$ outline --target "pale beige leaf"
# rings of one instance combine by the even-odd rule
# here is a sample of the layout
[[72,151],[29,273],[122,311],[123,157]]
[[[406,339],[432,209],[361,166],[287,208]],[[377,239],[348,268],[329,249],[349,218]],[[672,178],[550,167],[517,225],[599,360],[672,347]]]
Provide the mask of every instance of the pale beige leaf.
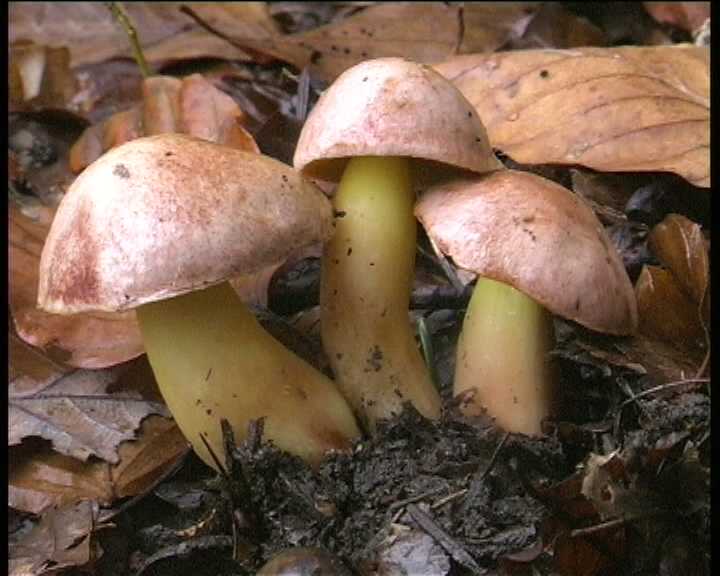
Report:
[[710,187],[709,158],[709,49],[686,45],[668,46],[518,51],[484,55],[458,56],[434,67],[454,83],[475,107],[487,129],[491,144],[518,162],[526,164],[579,164],[601,171],[673,171],[697,186]]
[[36,381],[33,386],[32,379],[19,377],[9,383],[9,445],[16,445],[29,436],[38,436],[51,441],[58,452],[84,460],[93,454],[112,463],[118,462],[118,446],[122,441],[133,439],[142,419],[151,414],[169,415],[166,407],[160,403],[143,399],[138,393],[131,391],[108,392],[109,386],[117,384],[133,364],[126,364],[103,370],[78,370],[59,375],[49,381]]
[[50,506],[66,506],[88,498],[104,505],[110,505],[117,499],[142,493],[151,486],[188,451],[188,444],[173,421],[159,416],[150,416],[143,421],[137,440],[124,442],[120,446],[118,464],[110,464],[94,459],[84,462],[56,452],[48,447],[39,447],[30,442],[10,449],[10,466],[8,478],[9,496],[8,504],[16,509],[39,514]]
[[[123,4],[136,29],[147,59],[152,64],[159,64],[171,60],[202,57],[216,57],[248,60],[250,55],[203,29],[187,15],[179,11],[182,5],[187,5],[207,22],[233,32],[240,37],[255,39],[265,38],[277,30],[265,3],[255,2],[230,3],[129,2]],[[102,61],[117,57],[131,57],[132,53],[124,30],[113,18],[104,3],[80,2],[36,2],[32,3],[12,2],[9,11],[9,27],[10,41],[22,38],[54,46],[66,45],[70,49],[72,66]]]
[[96,313],[71,316],[60,316],[46,313],[36,308],[39,262],[40,254],[55,211],[52,207],[36,204],[31,212],[9,203],[9,273],[10,307],[18,334],[26,342],[44,349],[55,359],[71,365],[86,368],[99,368],[114,365],[136,357],[143,353],[141,335],[133,312],[119,313]]
[[51,510],[39,522],[23,539],[20,543],[9,550],[8,574],[12,576],[31,576],[54,573],[63,568],[84,566],[97,557],[99,550],[91,538],[98,516],[98,506],[95,502],[85,501],[80,503]]

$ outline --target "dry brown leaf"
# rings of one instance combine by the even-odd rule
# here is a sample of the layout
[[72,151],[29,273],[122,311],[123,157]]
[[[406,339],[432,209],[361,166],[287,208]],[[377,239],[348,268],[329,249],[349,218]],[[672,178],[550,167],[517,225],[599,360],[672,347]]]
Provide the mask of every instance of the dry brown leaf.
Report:
[[[206,21],[215,25],[221,24],[239,37],[254,39],[265,38],[278,30],[264,2],[230,3],[130,2],[123,5],[135,26],[149,64],[160,64],[170,60],[203,57],[216,57],[249,60],[249,55],[231,44],[204,30],[187,15],[180,11],[181,5],[187,5]],[[70,50],[72,66],[102,61],[117,57],[131,57],[131,51],[125,31],[113,18],[103,3],[71,2],[48,2],[20,3],[9,4],[10,42],[23,38],[54,46],[67,46]]]
[[511,43],[511,49],[552,48],[569,48],[585,46],[603,46],[608,43],[602,30],[584,18],[571,13],[558,3],[554,2],[547,2],[542,4],[538,11],[534,14],[522,37]]
[[657,21],[661,23],[669,23],[692,33],[699,29],[710,16],[710,2],[642,2],[648,13]]
[[142,423],[137,440],[121,443],[119,450],[119,462],[115,465],[93,459],[84,462],[56,452],[47,446],[40,447],[30,442],[10,449],[9,486],[9,505],[16,509],[39,514],[50,506],[65,506],[86,499],[94,500],[103,505],[110,505],[117,499],[143,493],[150,487],[188,451],[188,444],[173,421],[159,416],[149,416]]
[[601,171],[667,171],[676,173],[697,186],[710,187],[709,158],[709,49],[686,45],[669,46],[518,51],[493,54],[458,56],[434,67],[453,82],[474,106],[486,127],[492,145],[522,164],[579,164]]
[[8,572],[9,576],[36,576],[48,574],[56,574],[64,568],[85,566],[98,558],[101,552],[99,548],[92,538],[98,516],[98,506],[95,502],[86,501],[54,509],[45,514],[38,524],[16,545],[9,550]]
[[706,292],[709,281],[709,260],[704,237],[700,226],[684,216],[677,214],[670,214],[661,222],[654,227],[648,237],[649,247],[661,263],[671,271],[681,288],[699,306]]
[[54,367],[46,367],[44,377],[36,380],[37,370],[33,375],[21,374],[16,365],[12,372],[16,377],[8,385],[9,405],[8,445],[18,445],[25,437],[38,436],[51,441],[58,452],[84,460],[92,454],[115,464],[119,461],[118,446],[122,441],[134,438],[141,421],[150,414],[170,415],[166,407],[159,402],[146,400],[134,390],[123,390],[112,393],[107,390],[111,387],[116,386],[132,367],[132,362],[111,368],[100,370],[53,371]]
[[39,260],[43,245],[54,214],[54,209],[38,204],[24,212],[12,202],[9,206],[9,273],[10,307],[18,335],[28,343],[44,349],[55,359],[74,366],[85,368],[100,368],[117,364],[136,357],[143,353],[142,339],[133,313],[110,314],[106,313],[82,314],[71,316],[61,316],[46,313],[36,308]]
[[[424,63],[438,62],[458,52],[476,52],[496,50],[510,38],[522,35],[538,3],[466,3],[463,10],[463,28],[459,17],[460,6],[437,2],[392,2],[377,4],[345,19],[299,34],[275,37],[269,40],[246,43],[251,47],[264,51],[301,68],[311,64],[315,74],[330,82],[348,68],[364,60],[381,57],[398,56]],[[240,35],[233,31],[232,38],[239,39]]]
[[705,339],[697,303],[692,300],[682,289],[671,272],[655,266],[644,266],[635,287],[639,318],[639,330],[647,336],[660,339],[684,349],[697,349]]

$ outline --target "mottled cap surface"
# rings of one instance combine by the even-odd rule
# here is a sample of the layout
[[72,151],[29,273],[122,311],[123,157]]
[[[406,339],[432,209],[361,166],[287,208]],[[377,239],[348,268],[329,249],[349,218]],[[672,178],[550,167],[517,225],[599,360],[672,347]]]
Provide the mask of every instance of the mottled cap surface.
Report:
[[100,157],[75,180],[59,206],[41,256],[38,297],[39,307],[54,313],[71,313],[96,310],[116,311],[190,292],[283,260],[293,250],[304,245],[327,240],[332,234],[332,208],[325,195],[291,168],[271,158],[234,149],[179,134],[166,134],[133,140]]
[[515,287],[555,314],[574,321],[596,331],[620,335],[632,333],[637,328],[638,318],[634,291],[619,254],[591,209],[572,193],[554,182],[530,173],[505,170],[470,180],[458,180],[433,187],[424,194],[416,205],[416,215],[442,252],[451,257],[458,266]]
[[338,180],[348,158],[358,156],[401,156],[432,161],[481,173],[502,168],[491,149],[485,129],[474,108],[455,86],[430,67],[399,58],[381,58],[363,62],[347,70],[323,93],[304,125],[294,156],[294,166],[308,176],[331,181]]

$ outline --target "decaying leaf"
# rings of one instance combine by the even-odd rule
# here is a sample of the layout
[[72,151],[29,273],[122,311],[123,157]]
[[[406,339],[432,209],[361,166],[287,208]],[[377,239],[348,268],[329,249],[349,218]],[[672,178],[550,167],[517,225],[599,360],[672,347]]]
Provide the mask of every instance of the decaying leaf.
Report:
[[458,56],[434,67],[453,81],[474,106],[487,129],[491,144],[518,162],[526,164],[579,164],[601,171],[666,171],[678,174],[697,186],[710,187],[709,158],[709,50],[688,45],[650,47],[588,48],[569,50],[537,50]]
[[10,449],[10,462],[8,478],[8,504],[16,509],[39,514],[50,506],[63,506],[73,504],[85,499],[90,499],[104,505],[110,505],[117,499],[143,493],[188,451],[188,444],[173,421],[159,416],[149,416],[142,423],[137,440],[123,442],[118,449],[119,460],[115,465],[93,459],[84,462],[75,458],[57,453],[48,446],[37,447],[37,443],[26,443]]
[[24,210],[10,202],[9,207],[9,274],[10,308],[18,335],[28,343],[44,349],[54,358],[70,365],[85,368],[100,368],[117,364],[134,358],[143,353],[141,335],[133,312],[116,314],[100,313],[63,316],[46,313],[36,308],[39,259],[55,210],[40,204],[33,205],[32,210]]
[[88,500],[79,503],[53,509],[43,516],[38,525],[26,535],[21,542],[9,550],[8,571],[9,576],[35,576],[55,574],[65,568],[86,566],[99,557],[102,552],[97,544],[92,538],[98,516],[98,505]]
[[102,370],[77,370],[65,373],[60,372],[40,380],[24,375],[19,375],[9,383],[9,426],[8,445],[16,445],[29,436],[38,436],[51,441],[58,452],[84,460],[92,454],[113,463],[119,462],[118,447],[122,441],[134,438],[141,421],[151,413],[170,417],[164,404],[143,399],[137,392],[128,390],[112,393],[108,391],[109,387],[116,385],[126,373],[132,374],[133,363],[127,363],[116,367]]

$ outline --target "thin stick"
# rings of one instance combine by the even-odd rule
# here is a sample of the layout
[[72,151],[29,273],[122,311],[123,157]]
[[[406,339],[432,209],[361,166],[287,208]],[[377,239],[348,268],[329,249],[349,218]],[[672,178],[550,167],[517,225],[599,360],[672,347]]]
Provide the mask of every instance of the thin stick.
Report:
[[571,538],[593,534],[610,528],[624,525],[630,521],[634,520],[634,518],[618,518],[585,528],[572,530],[570,534]]
[[708,378],[691,378],[667,383],[650,388],[639,393],[626,400],[620,405],[620,409],[624,408],[627,405],[641,398],[672,388],[678,387],[689,384],[698,383],[696,384],[706,383],[710,381]]
[[106,2],[105,4],[116,20],[124,29],[128,38],[133,51],[134,57],[143,77],[147,78],[153,75],[145,59],[136,30],[127,14],[119,2]]

